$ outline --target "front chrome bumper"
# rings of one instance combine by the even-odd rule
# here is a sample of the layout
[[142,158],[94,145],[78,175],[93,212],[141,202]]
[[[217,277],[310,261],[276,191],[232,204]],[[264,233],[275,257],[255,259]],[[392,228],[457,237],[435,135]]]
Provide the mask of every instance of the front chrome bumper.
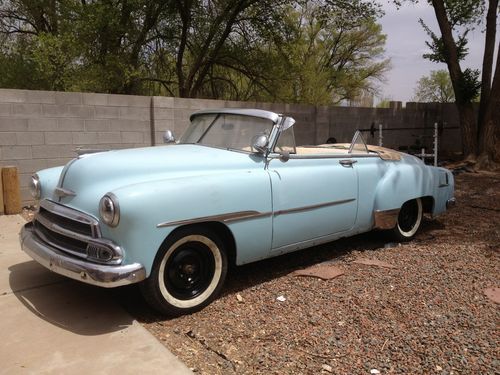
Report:
[[108,288],[121,286],[139,282],[146,278],[146,271],[142,264],[136,263],[125,265],[106,265],[93,263],[72,257],[44,243],[34,232],[32,223],[28,223],[22,229],[20,233],[20,240],[22,249],[36,261],[52,271],[70,278],[94,285]]

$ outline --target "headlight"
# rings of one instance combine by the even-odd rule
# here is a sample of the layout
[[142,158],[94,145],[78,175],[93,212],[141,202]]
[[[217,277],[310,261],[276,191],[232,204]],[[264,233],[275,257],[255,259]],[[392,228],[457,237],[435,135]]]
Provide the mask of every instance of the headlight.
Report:
[[30,192],[33,198],[37,200],[40,199],[41,195],[41,186],[39,178],[37,174],[31,175],[31,179],[29,185]]
[[102,197],[99,204],[99,212],[103,222],[110,226],[115,227],[118,225],[120,217],[120,211],[118,201],[115,195],[111,193],[108,193]]

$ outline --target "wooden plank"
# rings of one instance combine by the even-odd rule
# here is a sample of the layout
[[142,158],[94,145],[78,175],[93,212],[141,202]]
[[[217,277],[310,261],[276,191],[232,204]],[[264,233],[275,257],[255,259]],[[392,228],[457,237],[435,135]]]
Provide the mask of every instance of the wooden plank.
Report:
[[13,214],[17,214],[21,212],[21,205],[20,186],[18,172],[16,167],[12,166],[6,166],[2,168],[3,196],[5,210],[5,214],[9,215]]
[[4,206],[3,191],[2,174],[2,167],[0,167],[0,215],[4,214]]

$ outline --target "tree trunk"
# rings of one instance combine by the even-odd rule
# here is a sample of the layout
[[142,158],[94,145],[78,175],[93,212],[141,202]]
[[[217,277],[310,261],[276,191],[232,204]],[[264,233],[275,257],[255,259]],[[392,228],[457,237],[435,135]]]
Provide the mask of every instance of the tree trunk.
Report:
[[463,76],[459,61],[457,47],[452,32],[452,28],[448,19],[445,7],[443,0],[432,0],[432,3],[441,33],[444,46],[446,51],[448,68],[454,91],[456,100],[456,104],[459,114],[459,118],[462,137],[462,145],[463,157],[467,159],[475,158],[477,154],[477,124],[472,104],[469,100],[464,97],[460,87],[460,82]]
[[491,87],[490,98],[484,116],[483,125],[480,129],[479,138],[480,156],[478,160],[478,169],[494,169],[499,166],[495,164],[500,162],[499,138],[500,126],[500,56],[497,56],[497,60],[493,82]]
[[483,58],[481,84],[481,96],[478,117],[478,142],[481,143],[481,139],[485,124],[485,115],[490,97],[492,72],[495,46],[497,11],[499,0],[489,0],[488,10],[486,20],[486,25],[485,48]]
[[182,23],[180,42],[176,58],[176,71],[178,82],[178,93],[179,97],[183,98],[187,98],[189,94],[189,89],[186,85],[185,75],[183,67],[184,61],[184,55],[187,44],[188,32],[189,28],[191,24],[191,13],[192,1],[183,1],[178,0],[177,3],[178,11],[180,15]]
[[477,153],[477,129],[476,118],[473,107],[472,103],[466,103],[459,105],[457,101],[456,105],[458,110],[462,142],[462,151],[464,159],[475,160]]

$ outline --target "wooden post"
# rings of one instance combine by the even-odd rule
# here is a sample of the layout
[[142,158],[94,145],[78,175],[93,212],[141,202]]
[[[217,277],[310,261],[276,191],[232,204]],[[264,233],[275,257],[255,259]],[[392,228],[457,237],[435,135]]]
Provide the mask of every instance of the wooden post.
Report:
[[2,167],[0,167],[0,215],[3,215],[4,213],[4,206],[3,191],[2,174]]
[[17,168],[13,166],[7,166],[2,168],[3,195],[4,201],[5,210],[5,214],[17,214],[21,212],[21,206],[20,187],[18,173]]

